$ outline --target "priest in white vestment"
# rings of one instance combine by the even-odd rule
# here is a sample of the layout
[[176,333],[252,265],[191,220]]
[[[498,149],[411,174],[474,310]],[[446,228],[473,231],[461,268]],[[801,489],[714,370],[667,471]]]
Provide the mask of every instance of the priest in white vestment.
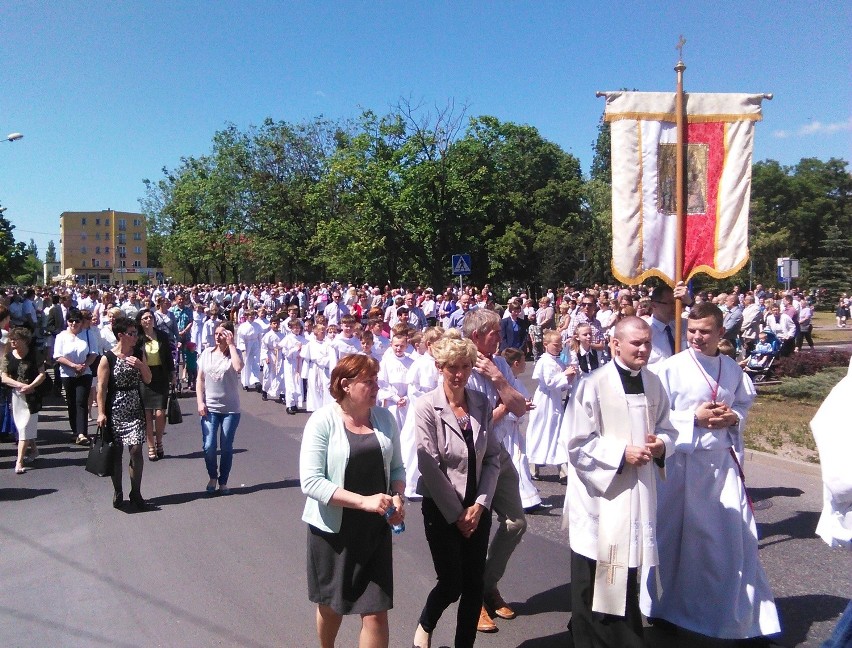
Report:
[[646,615],[704,635],[724,639],[747,639],[781,632],[770,584],[759,560],[757,529],[735,450],[739,449],[747,413],[755,397],[754,388],[735,361],[717,351],[724,330],[722,310],[710,303],[702,303],[692,307],[687,320],[688,348],[660,364],[656,371],[669,396],[671,407],[670,420],[678,431],[676,451],[666,462],[667,479],[658,483],[658,527],[659,565],[643,584],[641,608]]
[[616,324],[614,340],[615,360],[580,381],[566,411],[566,422],[570,416],[568,448],[569,461],[566,503],[571,552],[572,636],[576,647],[644,648],[641,615],[639,611],[639,574],[645,575],[658,560],[655,534],[656,508],[656,471],[663,475],[667,457],[673,453],[677,433],[668,420],[669,402],[659,380],[646,367],[651,348],[651,328],[639,317],[628,317]]

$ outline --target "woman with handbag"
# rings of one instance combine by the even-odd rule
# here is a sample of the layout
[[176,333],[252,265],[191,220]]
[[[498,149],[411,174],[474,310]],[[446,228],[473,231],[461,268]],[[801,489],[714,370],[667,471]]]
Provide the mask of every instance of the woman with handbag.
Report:
[[149,462],[164,458],[163,438],[166,422],[167,403],[170,389],[176,382],[175,367],[168,336],[155,327],[154,313],[149,310],[140,310],[137,315],[136,322],[139,333],[133,354],[143,359],[151,371],[152,377],[149,383],[141,387],[142,400],[145,413]]
[[31,346],[32,333],[27,327],[15,327],[8,333],[8,342],[12,349],[3,356],[1,377],[3,385],[11,388],[12,415],[18,432],[18,454],[15,469],[16,474],[22,474],[26,472],[24,465],[29,450],[29,460],[34,460],[39,454],[36,446],[38,415],[42,405],[42,398],[38,388],[45,379],[45,366],[37,361],[35,347]]
[[144,361],[132,354],[138,335],[137,326],[133,320],[119,318],[112,323],[112,331],[117,341],[116,345],[102,357],[98,367],[98,379],[103,388],[98,391],[98,427],[114,440],[112,480],[114,488],[113,507],[120,508],[123,503],[122,476],[122,463],[123,447],[127,445],[130,456],[130,466],[129,470],[131,486],[129,499],[139,511],[149,507],[141,495],[141,481],[144,463],[142,449],[146,427],[140,392],[140,383],[148,384],[152,377],[150,369]]

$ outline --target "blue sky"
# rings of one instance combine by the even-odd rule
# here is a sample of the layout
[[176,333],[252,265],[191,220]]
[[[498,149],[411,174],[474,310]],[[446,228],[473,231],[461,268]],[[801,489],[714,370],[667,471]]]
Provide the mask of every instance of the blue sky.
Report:
[[677,36],[685,35],[686,90],[697,92],[773,92],[756,131],[755,160],[772,159],[791,165],[803,157],[850,159],[852,136],[850,70],[852,3],[836,1],[625,2],[580,0],[565,2],[225,2],[151,1],[27,2],[8,0],[0,6],[0,136],[22,131],[23,141],[0,143],[0,200],[19,240],[35,239],[42,255],[50,238],[58,242],[60,212],[105,209],[138,211],[145,178],[160,179],[162,167],[175,168],[181,157],[207,153],[214,132],[230,122],[244,129],[267,118],[296,122],[322,115],[332,119],[356,117],[364,107],[383,114],[403,96],[428,105],[467,104],[467,115],[492,115],[502,120],[529,124],[578,158],[588,173],[597,126],[605,104],[594,91],[627,88],[648,91],[674,90]]

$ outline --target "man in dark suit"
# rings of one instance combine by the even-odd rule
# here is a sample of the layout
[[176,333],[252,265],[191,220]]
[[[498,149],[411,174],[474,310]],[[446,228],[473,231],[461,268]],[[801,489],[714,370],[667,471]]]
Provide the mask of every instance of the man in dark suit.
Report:
[[[56,295],[54,299],[54,304],[48,312],[45,325],[45,339],[46,357],[50,363],[52,360],[53,341],[56,335],[66,329],[66,319],[68,311],[71,305],[70,295],[65,293]],[[58,396],[61,392],[61,386],[59,368],[58,362],[54,366],[54,395]]]

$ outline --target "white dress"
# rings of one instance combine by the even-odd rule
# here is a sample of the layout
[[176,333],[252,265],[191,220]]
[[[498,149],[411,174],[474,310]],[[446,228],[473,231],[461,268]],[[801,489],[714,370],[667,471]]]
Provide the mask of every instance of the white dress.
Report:
[[407,404],[401,408],[396,403],[402,398],[407,397],[408,388],[407,373],[414,361],[410,356],[397,357],[391,347],[382,357],[378,376],[379,388],[377,399],[379,404],[389,409],[396,419],[398,429],[402,428],[409,408]]
[[270,329],[263,337],[261,341],[261,354],[265,364],[264,377],[262,385],[262,390],[270,397],[274,399],[284,394],[283,371],[283,364],[279,359],[279,344],[286,334],[280,331],[274,331]]
[[302,346],[301,353],[302,360],[307,368],[307,392],[305,396],[305,407],[308,412],[312,412],[333,401],[329,389],[331,372],[336,364],[336,357],[332,348],[323,342],[312,339]]
[[563,413],[563,401],[571,383],[564,373],[566,367],[558,357],[545,352],[536,363],[532,377],[538,384],[532,400],[536,408],[531,411],[526,435],[527,439],[526,444],[527,456],[530,462],[537,465],[559,465],[566,462],[568,458],[565,454],[564,447],[559,444],[559,431]]
[[[678,432],[675,454],[666,459],[666,479],[657,483],[659,517],[657,521],[659,564],[644,582],[640,604],[644,615],[660,618],[692,631],[722,639],[740,639],[777,633],[780,629],[776,608],[768,580],[759,559],[756,524],[734,456],[741,443],[746,414],[755,396],[753,388],[736,362],[723,354],[712,357],[688,349],[658,364],[655,370],[669,396],[671,407],[670,420]],[[701,404],[713,400],[712,393],[718,383],[715,401],[727,403],[740,417],[740,423],[725,429],[711,429],[694,426],[695,409]],[[657,591],[657,576],[663,590]]]
[[415,432],[415,423],[414,404],[423,395],[435,389],[439,383],[439,373],[436,367],[434,359],[429,353],[416,356],[406,375],[406,380],[408,387],[407,395],[409,400],[405,421],[400,431],[400,443],[404,465],[406,470],[406,484],[405,493],[407,497],[420,499],[415,490],[420,475],[418,465]]
[[244,364],[241,374],[241,382],[244,387],[252,388],[256,384],[261,383],[260,360],[260,327],[256,326],[253,322],[247,321],[239,325],[236,332],[236,345],[239,350],[243,352]]
[[[519,491],[523,508],[529,508],[541,504],[540,490],[534,485],[526,452],[526,441],[525,434],[520,433],[523,426],[528,425],[528,413],[518,417],[511,413],[507,413],[505,417],[508,432],[504,437],[502,442],[510,456],[513,464],[519,475]],[[530,397],[523,384],[519,381],[516,387],[526,400]]]
[[300,353],[302,346],[308,342],[303,335],[288,333],[279,344],[280,354],[278,359],[281,363],[284,380],[286,405],[290,407],[303,407],[304,401],[301,368],[302,362]]

